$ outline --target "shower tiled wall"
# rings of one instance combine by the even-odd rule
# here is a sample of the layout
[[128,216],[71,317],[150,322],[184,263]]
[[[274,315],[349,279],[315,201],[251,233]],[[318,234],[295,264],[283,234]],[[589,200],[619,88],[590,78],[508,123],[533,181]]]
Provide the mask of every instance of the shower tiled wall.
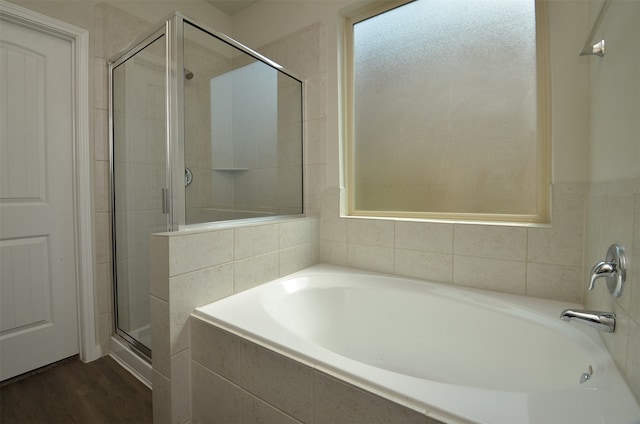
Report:
[[305,215],[310,216],[319,215],[321,204],[321,193],[326,189],[326,142],[326,44],[325,27],[320,23],[316,23],[281,39],[266,45],[258,49],[260,53],[280,64],[297,77],[303,80],[304,114],[303,120],[304,140],[304,195]]
[[153,235],[151,239],[151,312],[152,335],[154,423],[170,422],[177,423],[189,422],[191,416],[190,379],[191,347],[189,325],[190,314],[195,308],[307,267],[319,262],[319,218],[300,218],[242,226],[222,226],[217,229],[204,231],[175,232]]
[[[212,173],[212,153],[210,117],[210,78],[231,70],[231,60],[223,55],[188,38],[196,30],[192,28],[185,36],[185,67],[194,74],[194,78],[185,80],[185,110],[184,114],[185,122],[185,139],[184,144],[185,166],[192,170],[193,180],[185,189],[185,206],[186,220],[187,224],[206,222],[210,220],[207,216],[207,210],[211,209],[215,203],[214,193],[219,200],[221,193],[227,193],[232,189],[223,185],[222,189],[218,183],[214,188]],[[222,208],[229,205],[223,203]]]

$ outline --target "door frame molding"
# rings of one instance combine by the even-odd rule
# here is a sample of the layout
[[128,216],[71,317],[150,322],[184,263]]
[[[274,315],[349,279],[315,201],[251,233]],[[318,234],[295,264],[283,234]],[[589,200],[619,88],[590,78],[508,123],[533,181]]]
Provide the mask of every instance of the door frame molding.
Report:
[[96,342],[94,286],[93,247],[92,239],[91,162],[89,85],[89,31],[67,23],[10,3],[4,0],[0,0],[0,17],[6,21],[66,40],[71,43],[73,73],[72,77],[73,126],[73,166],[74,228],[76,271],[76,281],[79,345],[79,353],[81,360],[87,362],[95,360],[102,356],[101,348]]

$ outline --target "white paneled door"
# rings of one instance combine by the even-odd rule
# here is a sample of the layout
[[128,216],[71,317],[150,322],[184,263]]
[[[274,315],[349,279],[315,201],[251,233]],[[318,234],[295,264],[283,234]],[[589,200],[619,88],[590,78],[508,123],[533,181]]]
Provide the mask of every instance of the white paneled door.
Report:
[[0,286],[0,366],[1,381],[79,353],[76,280],[77,276],[74,227],[73,74],[73,49],[70,41],[33,28],[2,20],[0,24]]

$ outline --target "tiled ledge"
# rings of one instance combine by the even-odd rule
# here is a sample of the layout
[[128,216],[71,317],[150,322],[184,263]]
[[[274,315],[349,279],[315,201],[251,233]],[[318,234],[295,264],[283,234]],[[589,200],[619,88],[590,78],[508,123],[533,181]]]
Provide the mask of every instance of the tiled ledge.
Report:
[[216,228],[195,232],[185,231],[152,235],[150,247],[150,296],[153,366],[154,423],[187,423],[191,418],[190,377],[190,340],[189,317],[195,308],[318,263],[319,218],[296,218],[245,226]]

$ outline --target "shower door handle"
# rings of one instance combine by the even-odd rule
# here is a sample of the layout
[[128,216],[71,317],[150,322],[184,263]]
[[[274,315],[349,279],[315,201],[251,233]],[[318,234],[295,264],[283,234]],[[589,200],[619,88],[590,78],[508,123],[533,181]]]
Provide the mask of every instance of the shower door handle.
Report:
[[166,188],[162,188],[162,213],[166,215],[170,214],[169,213],[169,200],[168,189]]

